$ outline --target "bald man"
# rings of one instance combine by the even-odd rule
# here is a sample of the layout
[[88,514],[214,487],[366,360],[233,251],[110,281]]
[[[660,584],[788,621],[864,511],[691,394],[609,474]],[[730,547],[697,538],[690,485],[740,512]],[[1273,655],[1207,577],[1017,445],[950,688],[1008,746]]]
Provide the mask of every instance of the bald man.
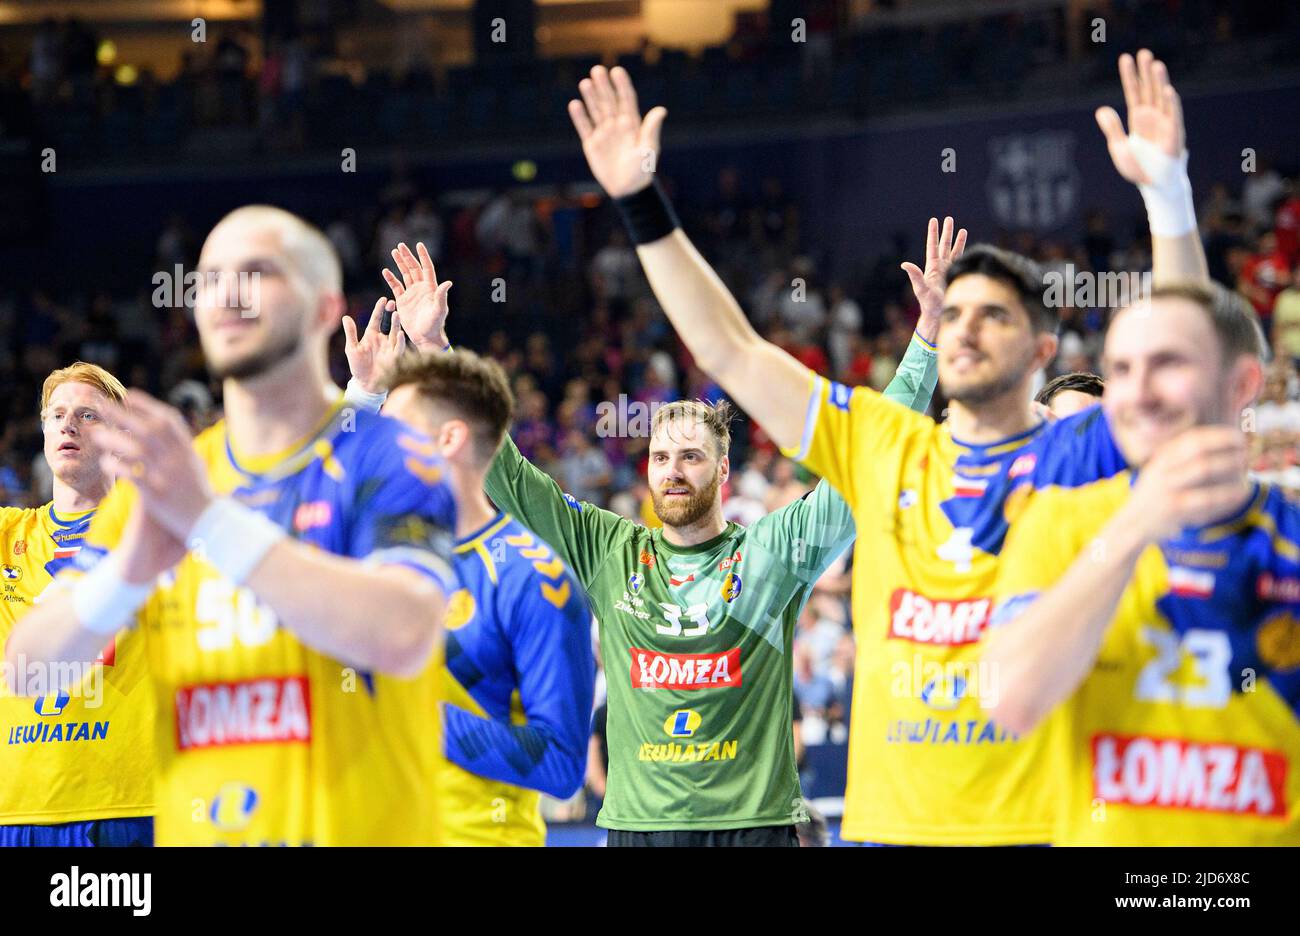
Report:
[[[202,248],[196,322],[209,368],[223,383],[225,419],[192,441],[180,413],[135,390],[112,428],[96,430],[127,478],[102,502],[74,573],[55,579],[58,590],[16,626],[6,654],[49,666],[96,659],[112,632],[139,623],[155,693],[159,772],[155,836],[158,844],[419,844],[436,837],[429,796],[437,739],[429,724],[437,700],[430,653],[454,579],[449,560],[455,509],[443,461],[428,440],[389,418],[353,410],[327,376],[327,344],[344,310],[338,257],[320,231],[281,209],[254,205],[233,211],[213,229]],[[227,288],[242,276],[250,289]]]

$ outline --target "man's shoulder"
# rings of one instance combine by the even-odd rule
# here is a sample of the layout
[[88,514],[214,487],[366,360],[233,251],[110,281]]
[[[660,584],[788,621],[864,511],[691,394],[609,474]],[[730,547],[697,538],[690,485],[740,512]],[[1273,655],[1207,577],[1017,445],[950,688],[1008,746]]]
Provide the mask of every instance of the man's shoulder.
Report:
[[364,481],[370,477],[392,473],[403,468],[427,481],[435,475],[441,475],[444,462],[435,442],[422,433],[391,417],[367,411],[345,411],[331,434],[331,445],[345,467],[360,470]]
[[39,520],[42,512],[49,509],[50,503],[35,508],[7,506],[0,507],[0,530],[7,530],[34,522]]
[[1104,412],[1098,404],[1052,424],[1034,442],[1032,484],[1037,488],[1050,486],[1077,487],[1117,475],[1128,467],[1112,435]]
[[572,595],[581,595],[581,586],[574,572],[545,540],[530,531],[516,519],[511,518],[496,535],[500,536],[504,545],[497,568],[498,587],[508,596],[540,595],[558,609],[564,609]]

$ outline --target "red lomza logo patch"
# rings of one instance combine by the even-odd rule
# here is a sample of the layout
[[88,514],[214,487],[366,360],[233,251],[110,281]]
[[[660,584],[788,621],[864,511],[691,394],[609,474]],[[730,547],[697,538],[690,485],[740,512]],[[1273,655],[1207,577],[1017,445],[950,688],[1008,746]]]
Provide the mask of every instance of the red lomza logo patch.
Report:
[[177,750],[268,743],[311,742],[310,684],[305,676],[267,678],[182,687],[177,690],[175,700]]
[[634,647],[630,649],[632,660],[630,675],[633,687],[643,689],[669,689],[690,690],[741,686],[742,680],[739,647],[717,654],[668,654]]
[[1277,751],[1223,744],[1198,743],[1172,738],[1099,734],[1092,737],[1093,795],[1109,803],[1141,807],[1188,809],[1207,812],[1286,818],[1285,788],[1288,763],[1285,755]]
[[889,637],[927,645],[962,645],[977,642],[988,622],[992,603],[988,598],[957,600],[935,600],[906,589],[896,589],[891,595]]

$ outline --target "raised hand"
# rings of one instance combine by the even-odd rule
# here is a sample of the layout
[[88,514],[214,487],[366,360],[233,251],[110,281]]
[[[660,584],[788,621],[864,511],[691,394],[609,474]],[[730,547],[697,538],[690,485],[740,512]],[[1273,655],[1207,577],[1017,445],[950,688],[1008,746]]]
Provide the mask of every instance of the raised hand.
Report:
[[401,278],[385,268],[382,273],[393,294],[396,311],[394,322],[400,321],[402,328],[393,331],[405,331],[414,346],[421,351],[442,351],[450,345],[445,332],[445,322],[449,311],[448,294],[453,282],[439,283],[430,254],[422,243],[417,243],[415,255],[404,242],[391,252]]
[[1132,137],[1137,137],[1155,146],[1168,157],[1179,158],[1185,149],[1185,130],[1180,98],[1172,86],[1164,63],[1156,59],[1148,49],[1139,50],[1136,60],[1129,54],[1120,55],[1119,72],[1125,100],[1129,127],[1127,135],[1122,120],[1112,107],[1101,107],[1096,112],[1096,119],[1106,139],[1109,152],[1116,168],[1124,178],[1134,184],[1150,184],[1158,181],[1148,177],[1132,147]]
[[625,69],[616,66],[611,72],[598,64],[578,85],[582,101],[570,100],[568,111],[583,145],[583,150],[594,177],[610,197],[617,198],[631,194],[651,185],[658,160],[661,130],[668,111],[662,106],[653,108],[642,120],[635,90]]
[[193,447],[189,428],[180,412],[142,391],[133,389],[128,393],[126,406],[115,406],[108,421],[95,429],[104,454],[101,461],[103,469],[131,479],[140,494],[140,503],[154,521],[174,539],[184,542],[200,516],[214,497],[205,469]]
[[405,336],[400,325],[398,312],[393,313],[389,332],[386,336],[381,329],[381,319],[386,308],[395,308],[392,300],[381,298],[375,304],[363,335],[359,339],[356,323],[350,316],[344,316],[342,321],[345,335],[345,352],[351,374],[367,393],[377,393],[383,391],[383,380],[405,351]]
[[952,263],[963,254],[967,239],[967,229],[961,228],[953,238],[954,220],[950,217],[945,217],[941,234],[938,218],[931,218],[928,224],[924,270],[910,262],[901,263],[901,268],[908,276],[921,311],[917,330],[926,340],[933,342],[937,336],[939,315],[943,305],[947,272]]

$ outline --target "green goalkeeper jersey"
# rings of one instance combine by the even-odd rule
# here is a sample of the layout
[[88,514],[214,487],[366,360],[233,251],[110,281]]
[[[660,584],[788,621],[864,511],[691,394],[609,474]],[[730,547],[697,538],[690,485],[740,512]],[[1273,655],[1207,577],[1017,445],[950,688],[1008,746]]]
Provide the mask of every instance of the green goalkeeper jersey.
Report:
[[[493,462],[485,488],[492,499],[546,541],[575,570],[599,623],[600,650],[608,687],[607,734],[609,761],[606,797],[596,823],[617,830],[719,830],[793,824],[805,817],[794,753],[792,714],[792,643],[795,624],[816,580],[854,539],[854,522],[846,502],[825,482],[800,499],[746,527],[730,522],[716,538],[691,547],[675,546],[651,529],[563,493],[554,480],[527,461],[508,438]],[[884,395],[921,412],[927,407],[936,383],[935,356],[916,336]]]

